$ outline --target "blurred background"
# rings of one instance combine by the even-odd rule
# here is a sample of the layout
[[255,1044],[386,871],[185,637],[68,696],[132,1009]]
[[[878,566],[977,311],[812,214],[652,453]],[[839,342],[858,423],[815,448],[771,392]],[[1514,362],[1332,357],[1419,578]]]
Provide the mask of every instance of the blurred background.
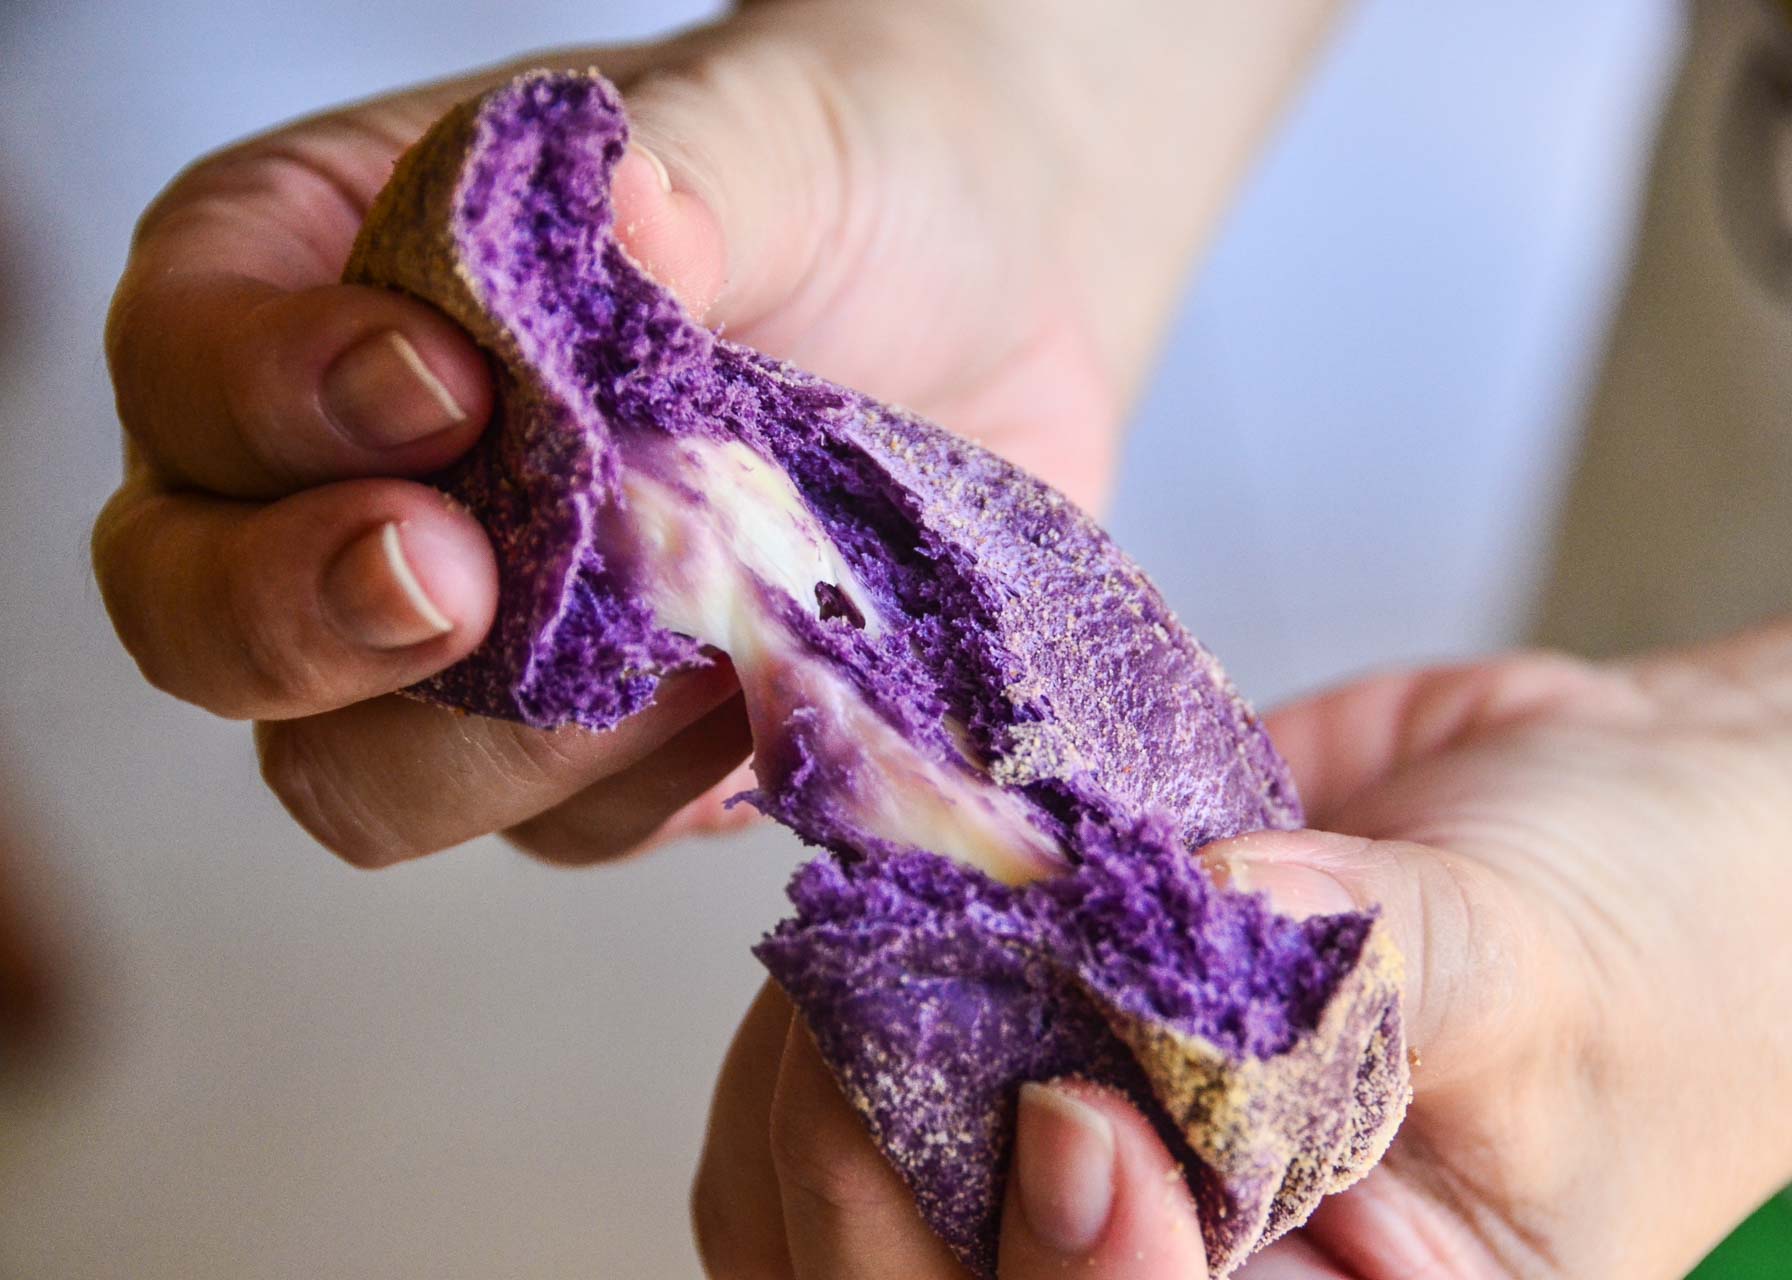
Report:
[[[799,854],[784,834],[762,830],[592,873],[554,872],[489,841],[376,876],[351,871],[308,842],[259,786],[246,730],[176,704],[144,686],[110,633],[86,564],[86,530],[118,476],[118,443],[98,337],[134,217],[179,167],[200,153],[299,113],[542,45],[640,37],[705,16],[710,6],[645,0],[325,0],[276,7],[183,0],[8,0],[0,5],[0,692],[0,1279],[695,1276],[684,1203],[714,1069],[759,976],[746,948],[781,912],[781,884]],[[1641,375],[1689,361],[1689,379],[1735,373],[1715,355],[1780,338],[1785,298],[1741,281],[1777,270],[1784,222],[1739,264],[1704,181],[1730,77],[1769,19],[1752,0],[1517,0],[1497,7],[1359,0],[1197,276],[1136,425],[1113,527],[1260,703],[1375,665],[1486,651],[1537,633],[1594,650],[1616,646],[1597,619],[1622,617],[1626,639],[1672,638],[1688,614],[1624,612],[1660,594],[1611,555],[1647,537],[1622,515],[1668,482],[1619,465],[1604,422],[1654,411],[1662,442],[1690,392],[1664,398]],[[1792,187],[1792,130],[1774,131],[1775,80],[1737,136],[1785,158],[1784,179],[1736,216],[1783,216]],[[1792,1274],[1783,1204],[1735,1245],[1727,1276]],[[1693,486],[1647,512],[1703,510],[1684,458],[1663,442],[1655,461]],[[1739,412],[1731,468],[1755,476],[1746,424]],[[1679,566],[1696,601],[1712,552]],[[1570,488],[1588,515],[1559,527],[1554,513]],[[1691,292],[1702,302],[1694,324],[1666,304]],[[1657,136],[1663,188],[1644,199]],[[1747,597],[1763,575],[1744,566],[1732,594]]]

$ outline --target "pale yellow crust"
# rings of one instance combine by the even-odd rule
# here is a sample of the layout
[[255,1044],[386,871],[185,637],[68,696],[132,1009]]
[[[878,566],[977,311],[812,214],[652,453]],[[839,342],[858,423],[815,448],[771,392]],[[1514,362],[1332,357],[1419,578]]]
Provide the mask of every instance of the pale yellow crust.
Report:
[[1203,1037],[1176,1032],[1111,1008],[1104,1009],[1110,1024],[1141,1064],[1158,1100],[1201,1165],[1189,1173],[1201,1214],[1211,1276],[1219,1280],[1241,1265],[1251,1252],[1304,1222],[1323,1196],[1350,1186],[1384,1155],[1411,1099],[1410,1070],[1400,1030],[1398,1004],[1403,965],[1380,923],[1371,928],[1359,963],[1333,995],[1317,1027],[1286,1052],[1269,1059],[1234,1059]]

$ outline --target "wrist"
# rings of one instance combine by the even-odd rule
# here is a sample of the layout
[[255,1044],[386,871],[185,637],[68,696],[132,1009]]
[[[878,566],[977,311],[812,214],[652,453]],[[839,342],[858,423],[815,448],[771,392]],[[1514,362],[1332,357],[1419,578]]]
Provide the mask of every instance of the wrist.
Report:
[[926,80],[950,104],[951,124],[968,162],[988,173],[981,203],[1035,221],[1048,210],[1047,247],[1021,236],[1013,243],[1065,265],[1071,303],[1085,316],[1103,365],[1124,396],[1137,390],[1181,291],[1186,267],[1215,232],[1259,147],[1307,65],[1342,0],[1298,0],[1270,6],[1237,5],[1230,0],[1143,0],[1118,10],[1077,0],[915,0],[898,8],[875,0],[755,0],[750,11],[781,11],[808,31],[821,31],[828,10],[855,47],[882,46],[893,77]]
[[1657,861],[1650,895],[1663,905],[1652,947],[1675,962],[1657,968],[1647,990],[1632,1000],[1646,1055],[1662,1071],[1644,1102],[1666,1125],[1657,1148],[1680,1153],[1654,1205],[1658,1227],[1672,1234],[1675,1222],[1690,1232],[1688,1258],[1711,1245],[1750,1209],[1792,1178],[1792,1114],[1782,1101],[1792,1089],[1792,947],[1786,943],[1785,904],[1792,901],[1792,625],[1782,622],[1692,650],[1643,659],[1629,668],[1652,705],[1644,733],[1658,755],[1643,773],[1653,781],[1647,820],[1674,856]]
[[1283,108],[1299,84],[1341,4],[1338,0],[1305,0],[1273,5],[1240,5],[1230,0],[1147,0],[1118,9],[1077,0],[1045,0],[1021,6],[1007,0],[941,0],[942,7],[965,13],[1002,55],[979,58],[976,65],[1008,68],[1007,98],[1024,106],[1015,128],[1049,144],[1053,199],[1062,202],[1061,249],[1066,261],[1081,263],[1079,298],[1094,320],[1097,339],[1121,386],[1131,391],[1141,381],[1180,294],[1187,269],[1211,241]]

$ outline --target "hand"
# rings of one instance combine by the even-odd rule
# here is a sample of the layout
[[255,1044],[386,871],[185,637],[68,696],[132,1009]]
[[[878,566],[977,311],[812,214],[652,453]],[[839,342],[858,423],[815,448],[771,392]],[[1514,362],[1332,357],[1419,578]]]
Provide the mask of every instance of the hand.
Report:
[[[1322,831],[1255,834],[1208,847],[1215,871],[1300,913],[1379,905],[1407,960],[1406,1019],[1418,1058],[1413,1109],[1386,1160],[1357,1186],[1327,1200],[1307,1226],[1251,1259],[1244,1280],[1395,1280],[1406,1277],[1676,1278],[1791,1173],[1792,953],[1783,928],[1792,893],[1792,624],[1702,650],[1604,668],[1544,656],[1373,679],[1289,708],[1269,720]],[[700,1249],[713,1277],[943,1278],[963,1274],[926,1231],[781,996],[768,987],[750,1010],[723,1067],[692,1202]],[[1148,1127],[1119,1100],[1073,1082],[1023,1092],[1000,1246],[1002,1280],[1065,1274],[1145,1280],[1205,1274],[1191,1205]]]
[[[466,337],[429,308],[396,294],[335,284],[365,210],[400,152],[451,104],[530,64],[597,65],[625,89],[643,146],[617,172],[619,227],[629,249],[692,308],[736,337],[978,436],[1089,505],[1100,501],[1112,472],[1117,424],[1177,286],[1173,269],[1207,223],[1325,4],[1308,0],[1269,20],[1240,20],[1226,4],[1153,0],[1153,14],[1240,35],[1227,47],[1194,43],[1192,69],[1161,75],[1163,23],[1097,21],[1069,0],[1028,15],[993,1],[879,6],[837,0],[754,4],[723,22],[656,45],[563,54],[371,101],[291,125],[200,161],[143,215],[106,336],[126,441],[126,478],[94,530],[95,571],[120,636],[153,684],[222,715],[256,719],[265,777],[302,824],[352,863],[379,866],[499,830],[546,857],[579,862],[620,852],[666,831],[720,820],[713,801],[693,814],[689,803],[736,767],[748,749],[744,720],[726,668],[667,681],[655,705],[610,734],[546,733],[447,713],[390,695],[471,652],[490,624],[496,593],[494,560],[478,524],[416,481],[470,448],[492,408],[485,364]],[[1198,139],[1167,126],[1175,107],[1203,112]],[[1133,57],[1138,74],[1109,85],[1108,62]],[[1165,176],[1142,188],[1134,164]]]

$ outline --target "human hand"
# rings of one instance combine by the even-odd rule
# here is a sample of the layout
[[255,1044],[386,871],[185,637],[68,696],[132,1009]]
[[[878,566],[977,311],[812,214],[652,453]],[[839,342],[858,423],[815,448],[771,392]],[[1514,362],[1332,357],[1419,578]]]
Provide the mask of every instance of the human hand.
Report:
[[[366,209],[398,154],[451,104],[511,74],[509,69],[397,94],[294,124],[207,158],[182,175],[144,215],[112,312],[107,342],[126,439],[126,479],[95,526],[95,570],[120,636],[153,684],[223,715],[256,719],[265,777],[303,825],[352,863],[381,866],[499,829],[545,857],[586,862],[720,813],[687,805],[740,763],[748,743],[727,667],[667,680],[656,704],[610,734],[548,733],[448,713],[390,695],[476,648],[495,609],[495,566],[479,525],[417,481],[470,448],[492,408],[486,365],[466,337],[430,309],[400,295],[335,283]],[[1094,505],[1109,482],[1119,415],[1177,285],[1172,265],[1219,201],[1188,194],[1192,173],[1219,190],[1243,153],[1265,91],[1214,108],[1198,141],[1143,127],[1182,79],[1146,74],[1109,88],[1104,63],[1162,33],[1089,18],[1066,0],[1059,32],[995,3],[858,4],[845,0],[753,4],[719,24],[656,45],[553,55],[550,64],[596,64],[625,89],[643,145],[618,170],[616,200],[624,244],[692,308],[743,341],[943,420]],[[1191,79],[1211,94],[1283,47],[1266,37],[1205,55],[1228,73]],[[1119,137],[1143,164],[1173,148],[1163,186],[1128,190]],[[1322,4],[1301,4],[1268,24],[1304,38]],[[1158,6],[1237,27],[1224,4]]]
[[[1255,1256],[1238,1274],[1248,1280],[1390,1280],[1413,1277],[1677,1277],[1791,1173],[1792,955],[1783,927],[1792,896],[1792,624],[1699,650],[1605,668],[1538,656],[1363,681],[1269,717],[1321,830],[1241,836],[1203,851],[1214,871],[1299,913],[1379,906],[1406,958],[1406,1029],[1417,1053],[1412,1110],[1386,1159],[1357,1186],[1326,1200],[1307,1226]],[[701,1254],[714,1277],[955,1278],[963,1273],[926,1230],[781,996],[768,985],[744,1021],[721,1072],[692,1206]],[[1024,1091],[1003,1220],[1002,1280],[1064,1273],[1143,1280],[1205,1274],[1194,1210],[1149,1127],[1121,1101],[1082,1084]]]

